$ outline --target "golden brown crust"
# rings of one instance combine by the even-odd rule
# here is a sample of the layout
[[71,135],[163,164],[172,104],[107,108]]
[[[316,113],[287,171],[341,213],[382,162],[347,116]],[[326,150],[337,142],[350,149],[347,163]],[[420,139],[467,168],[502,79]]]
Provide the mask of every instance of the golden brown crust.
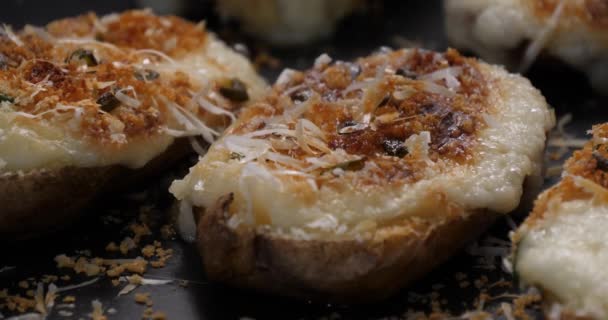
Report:
[[550,211],[548,208],[550,201],[559,201],[564,202],[583,199],[588,199],[595,196],[574,181],[574,177],[580,177],[589,180],[598,185],[599,188],[608,188],[608,142],[605,141],[608,136],[608,124],[599,124],[592,127],[593,137],[582,149],[575,151],[571,157],[565,161],[564,170],[567,174],[559,183],[545,191],[539,196],[535,202],[534,208],[525,222],[525,226],[532,227],[537,223],[545,218]]
[[170,148],[140,169],[134,170],[118,166],[95,167],[91,168],[67,167],[52,170],[40,169],[24,172],[11,172],[0,175],[0,202],[2,206],[0,213],[0,239],[11,240],[17,240],[38,237],[63,228],[78,219],[83,214],[82,210],[96,198],[108,191],[117,192],[123,190],[147,177],[155,174],[179,160],[189,153],[189,146],[186,140],[180,139],[173,144]]
[[564,170],[568,175],[563,178],[559,183],[542,193],[535,202],[534,208],[525,222],[525,225],[531,227],[544,218],[549,213],[548,206],[550,201],[555,200],[565,202],[580,199],[590,199],[593,195],[579,185],[576,184],[573,177],[581,177],[589,180],[601,187],[608,188],[608,149],[608,143],[604,142],[608,135],[608,124],[600,124],[593,127],[593,137],[582,149],[575,151],[571,157],[565,163]]
[[[115,21],[107,23],[100,40],[89,40],[88,44],[76,44],[62,38],[49,39],[27,29],[18,32],[20,44],[0,34],[0,94],[13,100],[9,110],[25,113],[27,117],[19,116],[13,121],[28,124],[49,121],[63,127],[69,127],[72,135],[102,147],[120,149],[127,141],[161,134],[172,118],[169,107],[163,103],[163,97],[182,106],[190,106],[192,94],[201,91],[200,83],[182,71],[157,73],[153,63],[165,61],[160,56],[139,51],[135,49],[154,49],[175,57],[198,50],[202,51],[208,35],[202,27],[176,17],[160,17],[144,11],[128,11],[116,16]],[[53,36],[92,36],[97,30],[94,23],[98,18],[93,14],[61,20],[49,24],[47,31]],[[200,108],[189,110],[212,128],[227,124],[227,117],[212,114]],[[120,104],[112,108],[102,106],[103,97],[113,97],[118,91],[136,100],[140,105],[136,107]],[[228,110],[234,110],[241,105],[227,99],[212,102]],[[95,58],[93,64],[73,56],[79,50],[85,50]],[[161,44],[170,39],[175,39],[176,48],[170,49]],[[58,111],[58,106],[76,106],[79,110],[72,108]],[[152,62],[148,68],[141,63],[144,58]],[[211,89],[217,92],[219,84],[211,82]],[[154,30],[153,35],[146,35],[144,30]],[[117,139],[117,134],[125,136]]]
[[591,180],[607,189],[608,187],[608,142],[606,142],[608,137],[608,124],[599,124],[592,127],[593,138],[585,145],[583,149],[577,151],[565,162],[565,169],[569,174],[582,177]]
[[107,23],[102,27],[98,18],[95,13],[88,13],[77,17],[58,20],[47,25],[47,29],[52,35],[62,37],[90,37],[122,47],[126,47],[138,49],[152,49],[164,52],[174,57],[187,53],[194,49],[202,47],[208,38],[203,25],[196,25],[176,16],[156,16],[147,10],[131,10],[118,15],[109,16],[105,18]]
[[[238,124],[226,134],[244,135],[253,131],[268,129],[264,122],[275,115],[285,115],[293,105],[311,104],[303,116],[319,128],[327,138],[327,147],[332,150],[342,149],[348,154],[374,162],[378,168],[367,177],[372,185],[379,180],[396,185],[415,182],[423,178],[426,162],[412,152],[397,149],[402,142],[413,135],[428,132],[432,138],[429,144],[428,157],[433,161],[441,160],[446,163],[461,164],[474,162],[473,151],[477,144],[477,135],[486,125],[483,115],[494,113],[493,106],[489,101],[489,88],[492,84],[482,71],[477,60],[464,57],[452,48],[443,53],[417,49],[377,53],[357,60],[353,63],[339,61],[332,64],[316,66],[312,69],[304,72],[294,71],[287,82],[278,81],[264,98],[250,105],[242,111]],[[457,89],[451,90],[447,79],[429,80],[428,76],[436,72],[448,72],[454,71],[453,81],[458,83]],[[301,149],[276,150],[292,158],[301,160],[311,155]],[[444,89],[441,93],[428,88],[432,85]],[[346,133],[343,128],[364,126]],[[349,103],[362,109],[355,112]],[[370,117],[368,121],[361,118],[364,114]],[[362,91],[360,85],[368,88]],[[295,124],[289,124],[292,130]]]
[[229,194],[218,199],[216,206],[206,211],[196,207],[197,212],[202,215],[198,227],[198,243],[207,275],[212,280],[225,282],[236,286],[256,289],[306,299],[316,299],[343,302],[363,302],[383,299],[414,280],[418,279],[434,267],[445,261],[460,248],[483,232],[499,215],[484,211],[479,211],[466,217],[455,216],[438,223],[412,221],[379,229],[373,239],[323,240],[301,240],[284,237],[262,229],[257,230],[247,227],[232,229],[226,224],[230,214],[228,210],[233,197]]

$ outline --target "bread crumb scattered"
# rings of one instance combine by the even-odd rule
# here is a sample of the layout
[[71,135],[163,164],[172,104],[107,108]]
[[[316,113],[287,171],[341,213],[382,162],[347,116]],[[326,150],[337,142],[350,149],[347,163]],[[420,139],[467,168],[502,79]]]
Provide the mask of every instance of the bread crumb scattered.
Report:
[[141,250],[143,255],[147,258],[150,258],[154,255],[155,249],[156,248],[152,245],[147,245]]
[[128,276],[127,279],[131,284],[140,285],[143,283],[143,279],[140,275],[134,274],[136,275]]
[[121,242],[119,246],[119,249],[122,254],[125,255],[131,250],[135,248],[136,247],[136,243],[135,242],[132,238],[128,237],[125,237]]
[[175,237],[176,233],[176,232],[172,226],[168,224],[164,225],[163,225],[160,230],[161,234],[161,237],[166,240],[172,239]]
[[93,310],[90,316],[93,320],[107,320],[107,318],[104,314],[102,306],[102,303],[98,300],[93,300],[92,303]]
[[519,297],[514,300],[513,303],[514,308],[513,313],[516,319],[529,320],[533,320],[526,312],[526,307],[537,302],[541,301],[541,296],[538,294],[527,294]]
[[150,317],[151,320],[166,320],[167,318],[165,314],[161,311],[155,311]]
[[116,252],[120,250],[118,246],[115,242],[111,242],[106,245],[105,250],[109,252]]
[[129,226],[131,230],[134,234],[134,238],[133,239],[135,243],[139,243],[140,242],[142,237],[145,236],[150,235],[152,234],[148,226],[144,223],[140,224],[134,223]]
[[134,296],[135,302],[141,304],[148,304],[149,302],[149,293],[136,293]]
[[57,268],[73,268],[75,265],[75,261],[70,257],[69,257],[64,254],[59,254],[61,255],[56,256],[54,260],[55,260],[57,264]]

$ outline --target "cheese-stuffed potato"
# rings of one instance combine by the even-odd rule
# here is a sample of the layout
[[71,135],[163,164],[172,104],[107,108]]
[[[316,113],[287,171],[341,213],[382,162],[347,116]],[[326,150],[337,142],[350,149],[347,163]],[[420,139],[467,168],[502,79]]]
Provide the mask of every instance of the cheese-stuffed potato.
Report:
[[312,69],[304,72],[285,70],[268,94],[243,110],[239,118],[182,180],[175,181],[170,190],[181,202],[182,214],[191,214],[193,208],[198,224],[198,244],[207,275],[213,280],[301,297],[348,301],[381,299],[422,276],[486,229],[497,217],[516,208],[520,202],[525,179],[539,174],[547,130],[553,126],[553,116],[542,95],[523,78],[477,60],[463,57],[453,50],[441,53],[415,49],[385,51],[351,62],[333,61],[326,55],[319,56]]
[[487,61],[504,64],[515,70],[522,72],[532,65],[538,57],[549,57],[557,59],[586,74],[591,84],[601,93],[608,94],[608,2],[604,0],[445,0],[446,34],[452,45],[460,49],[471,50]]
[[92,14],[52,22],[45,28],[27,26],[17,33],[5,26],[0,34],[0,204],[0,236],[14,235],[19,236],[58,226],[107,188],[115,188],[143,169],[161,169],[190,150],[178,140],[200,136],[211,143],[231,121],[242,104],[260,95],[266,85],[245,58],[231,50],[201,25],[196,25],[176,17],[160,17],[146,11],[130,11],[99,18]]
[[531,214],[513,236],[514,245],[513,264],[519,279],[525,284],[540,287],[545,297],[545,311],[550,319],[606,319],[608,315],[608,288],[605,283],[608,273],[605,266],[608,261],[608,198],[608,124],[602,124],[592,127],[593,137],[582,150],[576,151],[572,157],[566,162],[562,181],[540,195]]

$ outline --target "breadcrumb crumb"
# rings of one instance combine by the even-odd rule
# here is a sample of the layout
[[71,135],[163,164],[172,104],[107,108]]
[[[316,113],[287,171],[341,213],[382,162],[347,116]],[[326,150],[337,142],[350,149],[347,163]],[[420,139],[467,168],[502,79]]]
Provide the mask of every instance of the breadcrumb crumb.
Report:
[[134,296],[135,302],[140,304],[144,304],[148,305],[150,297],[149,298],[150,294],[148,293],[136,293]]

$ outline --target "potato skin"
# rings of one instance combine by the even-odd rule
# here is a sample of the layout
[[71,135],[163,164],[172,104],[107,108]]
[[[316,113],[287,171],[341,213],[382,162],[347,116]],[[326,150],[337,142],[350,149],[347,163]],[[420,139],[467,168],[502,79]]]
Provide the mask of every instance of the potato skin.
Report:
[[99,189],[104,186],[117,168],[81,168],[67,167],[56,170],[35,170],[24,173],[7,173],[0,177],[0,189],[2,208],[0,215],[0,233],[3,237],[10,235],[17,238],[28,238],[38,231],[57,228],[61,223],[74,219],[79,209],[83,207],[93,199]]
[[317,240],[298,240],[246,227],[235,229],[228,227],[227,222],[229,217],[228,208],[234,197],[229,194],[218,199],[216,205],[208,210],[196,207],[196,212],[201,215],[198,227],[198,244],[207,276],[212,280],[224,282],[239,287],[251,288],[298,298],[349,303],[358,302],[373,302],[387,297],[413,281],[419,279],[433,268],[446,260],[465,244],[475,238],[496,220],[500,215],[481,210],[465,218],[459,217],[436,223],[409,223],[399,226],[386,227],[378,231],[373,239],[359,241],[354,239],[321,241]]
[[164,152],[152,160],[143,167],[135,170],[116,165],[112,166],[84,168],[80,167],[67,167],[56,169],[39,169],[26,172],[11,172],[0,174],[0,239],[9,241],[22,240],[41,236],[64,228],[76,220],[87,212],[86,207],[92,203],[95,199],[105,194],[116,193],[124,191],[132,185],[158,173],[191,152],[186,139],[178,139]]

